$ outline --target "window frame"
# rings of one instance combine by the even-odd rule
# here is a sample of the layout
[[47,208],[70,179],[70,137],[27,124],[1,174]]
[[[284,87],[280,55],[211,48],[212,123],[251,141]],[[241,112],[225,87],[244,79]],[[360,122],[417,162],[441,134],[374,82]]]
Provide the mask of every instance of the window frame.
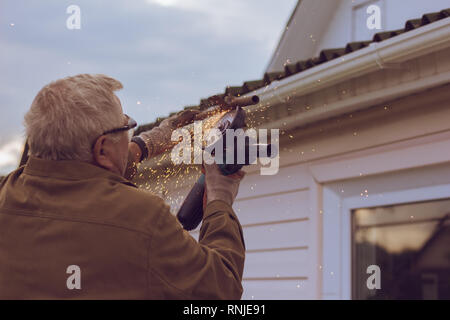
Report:
[[[369,193],[369,197],[337,195],[333,186],[324,186],[324,238],[327,238],[326,231],[334,226],[335,230],[331,234],[331,239],[324,239],[324,257],[331,254],[333,250],[339,252],[339,255],[334,255],[335,261],[330,259],[327,265],[324,260],[324,290],[326,296],[327,284],[336,287],[338,293],[336,298],[341,299],[352,299],[353,295],[353,278],[352,271],[353,267],[354,253],[352,249],[353,245],[354,226],[352,222],[352,211],[361,208],[397,205],[427,201],[450,199],[450,183],[437,185],[412,188],[400,190],[380,193]],[[327,218],[327,212],[337,207],[341,209],[337,212],[332,219]],[[370,179],[365,179],[361,186],[370,189]],[[331,271],[337,279],[334,282],[330,279]],[[331,246],[333,242],[337,245]],[[341,226],[336,229],[336,225]]]

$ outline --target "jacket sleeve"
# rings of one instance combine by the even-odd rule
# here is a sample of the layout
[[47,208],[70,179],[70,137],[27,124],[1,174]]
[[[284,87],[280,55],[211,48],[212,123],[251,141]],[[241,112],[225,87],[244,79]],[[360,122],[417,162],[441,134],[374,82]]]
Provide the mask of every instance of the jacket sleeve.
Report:
[[[223,201],[217,200],[208,204],[206,208],[198,242],[187,232],[170,212],[168,207],[164,205],[164,209],[155,228],[150,242],[149,261],[150,275],[149,286],[161,291],[161,297],[168,299],[240,299],[243,291],[241,284],[245,257],[245,247],[241,225],[231,207]],[[152,284],[152,279],[158,283]]]

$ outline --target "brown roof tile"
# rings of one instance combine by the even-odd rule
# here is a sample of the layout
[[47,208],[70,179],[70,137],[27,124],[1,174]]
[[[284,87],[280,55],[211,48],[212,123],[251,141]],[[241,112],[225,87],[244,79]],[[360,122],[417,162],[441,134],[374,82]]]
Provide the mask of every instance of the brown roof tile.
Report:
[[392,31],[382,32],[375,34],[373,38],[373,42],[380,42],[387,39],[394,37],[400,34],[405,32],[405,30],[404,29],[400,29],[398,30]]
[[264,84],[267,85],[276,80],[281,80],[284,76],[285,78],[285,72],[283,71],[279,71],[281,72],[275,72],[265,73],[264,76],[263,81],[264,79]]
[[374,41],[361,41],[359,42],[354,42],[348,43],[346,47],[345,48],[346,53],[350,53],[361,49],[366,47],[371,43]]
[[414,19],[412,20],[408,20],[406,23],[405,27],[405,31],[409,31],[420,27],[422,26],[422,19]]
[[250,81],[244,82],[243,86],[244,90],[244,93],[247,93],[258,89],[264,86],[264,80],[253,80],[255,81]]

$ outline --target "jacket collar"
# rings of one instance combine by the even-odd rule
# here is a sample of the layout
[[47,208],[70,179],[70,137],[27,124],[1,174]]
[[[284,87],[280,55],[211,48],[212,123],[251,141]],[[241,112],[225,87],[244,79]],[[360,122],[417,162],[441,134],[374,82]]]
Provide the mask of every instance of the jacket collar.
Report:
[[24,168],[24,173],[30,175],[68,180],[80,180],[96,178],[103,178],[112,180],[129,185],[135,186],[132,182],[117,174],[95,165],[85,162],[73,160],[46,160],[36,157],[30,156]]

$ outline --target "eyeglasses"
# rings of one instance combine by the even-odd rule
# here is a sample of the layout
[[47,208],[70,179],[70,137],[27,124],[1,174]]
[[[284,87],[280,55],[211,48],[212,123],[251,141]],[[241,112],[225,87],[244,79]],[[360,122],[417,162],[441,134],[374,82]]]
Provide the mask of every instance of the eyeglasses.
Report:
[[110,134],[119,132],[124,131],[128,131],[129,139],[130,141],[134,134],[134,130],[131,129],[133,129],[137,126],[137,122],[132,118],[125,114],[126,119],[127,117],[128,122],[127,124],[121,127],[108,130],[102,133],[102,135]]

